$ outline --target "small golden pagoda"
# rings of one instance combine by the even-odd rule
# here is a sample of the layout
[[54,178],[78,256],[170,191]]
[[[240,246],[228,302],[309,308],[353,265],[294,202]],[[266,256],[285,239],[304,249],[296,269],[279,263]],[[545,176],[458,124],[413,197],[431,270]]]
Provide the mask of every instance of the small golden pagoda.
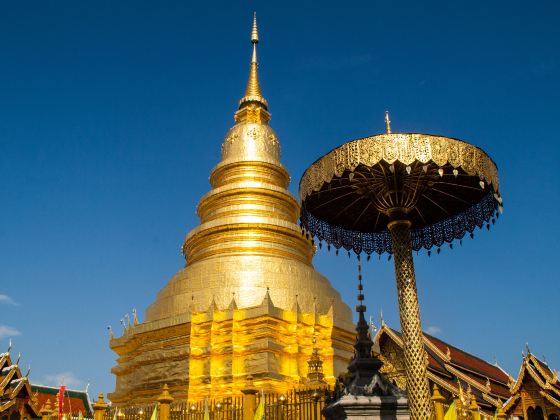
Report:
[[235,116],[235,124],[226,135],[222,147],[221,160],[212,171],[210,181],[212,188],[200,201],[197,209],[201,223],[187,235],[183,247],[186,264],[159,293],[156,300],[147,310],[144,323],[135,320],[126,326],[123,336],[110,339],[110,348],[118,354],[117,365],[111,370],[116,376],[116,390],[108,397],[119,406],[155,400],[166,382],[173,397],[193,400],[239,395],[250,373],[257,388],[266,391],[282,392],[307,382],[308,362],[316,347],[314,358],[321,357],[324,382],[333,384],[337,375],[345,371],[352,354],[355,334],[350,310],[327,279],[314,269],[312,263],[315,247],[312,238],[304,234],[297,224],[300,208],[298,202],[288,190],[290,178],[280,159],[279,138],[269,125],[270,113],[259,83],[257,57],[258,32],[255,17],[251,38],[253,49],[247,88]]

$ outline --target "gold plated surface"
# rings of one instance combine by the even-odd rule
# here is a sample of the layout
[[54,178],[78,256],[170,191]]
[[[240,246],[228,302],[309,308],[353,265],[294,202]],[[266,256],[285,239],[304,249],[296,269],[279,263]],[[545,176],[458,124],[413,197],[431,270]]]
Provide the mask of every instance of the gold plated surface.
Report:
[[266,109],[268,105],[262,94],[259,81],[258,74],[257,49],[257,45],[259,41],[256,17],[256,12],[253,19],[253,25],[251,35],[251,41],[253,45],[253,52],[250,67],[249,77],[246,90],[245,95],[240,101],[240,108],[244,107],[247,104],[253,102],[257,103]]
[[485,224],[489,228],[502,209],[497,168],[493,161],[480,149],[462,141],[445,137],[410,133],[392,133],[388,112],[386,118],[386,133],[348,142],[326,154],[307,169],[300,182],[300,196],[302,201],[301,222],[307,231],[318,239],[339,248],[352,249],[356,254],[389,253],[394,256],[408,395],[411,418],[415,420],[425,420],[433,417],[433,408],[427,378],[427,356],[422,343],[422,335],[412,250],[438,248],[444,243],[462,239],[464,235]]
[[[205,310],[214,302],[219,309],[227,308],[234,302],[237,307],[242,308],[259,305],[267,292],[267,287],[273,303],[284,310],[293,310],[297,304],[303,312],[312,312],[316,307],[319,313],[326,313],[332,305],[337,316],[335,322],[344,328],[352,328],[350,310],[340,299],[339,294],[332,287],[326,278],[322,276],[311,267],[286,255],[282,256],[245,255],[248,251],[244,240],[240,240],[241,244],[236,255],[217,255],[189,265],[174,276],[171,280],[159,293],[156,302],[149,307],[146,313],[146,321],[151,322],[180,315],[191,310]],[[260,247],[254,253],[264,253]],[[280,251],[276,247],[270,250],[276,253]]]
[[252,374],[258,387],[282,392],[306,381],[309,358],[312,352],[311,333],[316,328],[326,383],[333,383],[335,376],[344,371],[351,355],[354,334],[351,313],[329,281],[314,269],[311,262],[315,249],[312,239],[303,234],[297,223],[300,208],[296,198],[287,190],[290,178],[280,161],[280,147],[277,135],[268,124],[270,117],[259,83],[256,55],[257,29],[255,20],[252,35],[253,51],[247,88],[235,116],[235,124],[224,137],[220,162],[213,169],[210,178],[211,190],[201,198],[197,210],[201,223],[186,236],[183,247],[186,264],[159,293],[154,303],[149,306],[143,323],[129,328],[123,336],[111,340],[111,348],[120,356],[113,371],[117,378],[116,388],[110,399],[122,406],[152,399],[167,382],[174,397],[197,400],[206,397],[218,398],[239,393],[248,374]]
[[147,322],[128,328],[123,336],[111,340],[111,348],[119,355],[118,364],[112,371],[117,377],[117,389],[109,397],[113,403],[126,406],[154,401],[164,384],[168,384],[175,399],[200,400],[206,398],[223,398],[239,394],[244,387],[249,373],[253,376],[256,385],[268,392],[284,392],[295,387],[312,385],[315,379],[313,367],[308,362],[319,358],[325,383],[333,384],[338,373],[343,372],[352,353],[353,333],[334,326],[333,307],[327,313],[305,312],[296,304],[292,310],[284,310],[275,306],[269,295],[265,294],[260,304],[249,308],[240,308],[233,302],[226,308],[222,310],[214,303],[204,310],[192,310],[181,316],[152,322]]
[[416,283],[410,238],[410,222],[405,220],[398,220],[390,223],[388,227],[392,235],[400,319],[402,338],[407,345],[403,346],[409,407],[412,420],[433,419],[433,409],[427,374],[427,355],[424,348]]
[[302,199],[301,222],[310,234],[339,248],[352,249],[358,254],[391,253],[391,237],[387,229],[391,211],[398,210],[411,222],[411,241],[413,250],[428,249],[462,239],[464,235],[495,221],[502,209],[502,203],[496,166],[482,150],[456,139],[416,134],[397,134],[393,133],[374,136],[350,142],[330,152],[314,163],[304,174],[300,183],[300,194]]
[[495,164],[483,150],[460,140],[439,136],[411,133],[386,133],[348,142],[333,150],[310,166],[305,172],[300,183],[300,196],[302,200],[308,197],[312,192],[320,190],[324,183],[329,183],[335,177],[341,177],[345,170],[353,171],[361,164],[372,167],[382,161],[392,164],[398,161],[405,165],[410,165],[416,161],[423,164],[432,162],[441,167],[448,164],[455,168],[460,168],[469,175],[478,177],[494,187],[495,192],[499,192],[499,185],[498,172]]

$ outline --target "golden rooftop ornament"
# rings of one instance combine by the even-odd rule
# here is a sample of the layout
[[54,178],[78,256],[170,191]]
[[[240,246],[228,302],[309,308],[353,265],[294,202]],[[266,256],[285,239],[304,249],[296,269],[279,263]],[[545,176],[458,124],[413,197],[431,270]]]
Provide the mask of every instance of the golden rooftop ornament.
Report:
[[[315,249],[312,239],[301,235],[298,219],[300,207],[298,201],[289,191],[290,176],[281,162],[279,137],[269,124],[270,115],[258,80],[256,46],[259,36],[254,16],[250,32],[252,52],[247,88],[235,114],[235,122],[224,138],[221,149],[221,158],[210,174],[211,190],[201,198],[197,208],[200,224],[192,229],[185,238],[183,248],[186,264],[159,293],[154,303],[147,308],[142,324],[127,329],[125,336],[111,338],[111,348],[119,355],[115,372],[117,379],[115,392],[109,396],[115,405],[131,405],[137,401],[157,398],[165,381],[174,378],[170,393],[178,399],[225,398],[239,392],[244,386],[246,375],[258,372],[258,385],[269,392],[288,392],[295,382],[306,380],[308,370],[308,357],[313,347],[308,337],[300,333],[303,324],[313,317],[321,350],[324,380],[331,385],[343,369],[353,337],[351,312],[329,281],[313,268],[312,261]],[[236,328],[251,322],[273,322],[277,327],[267,331],[257,328]],[[146,376],[145,367],[152,348],[159,348],[158,360],[150,364],[150,374]],[[291,348],[303,349],[294,353]]]
[[412,251],[437,247],[439,251],[442,244],[461,239],[477,227],[490,226],[499,215],[502,206],[496,165],[484,151],[463,141],[445,137],[413,133],[392,133],[388,112],[385,116],[387,133],[348,142],[330,152],[315,162],[305,172],[300,182],[300,195],[302,203],[301,226],[320,241],[324,241],[338,249],[342,247],[357,254],[388,253],[394,257],[410,411],[412,420],[423,420],[434,417],[427,377],[426,354],[424,349]]

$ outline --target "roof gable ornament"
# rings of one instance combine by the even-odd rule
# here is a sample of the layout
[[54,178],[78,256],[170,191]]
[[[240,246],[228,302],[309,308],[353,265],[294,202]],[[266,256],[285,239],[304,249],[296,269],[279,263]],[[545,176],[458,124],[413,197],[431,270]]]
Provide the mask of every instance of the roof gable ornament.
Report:
[[136,308],[134,308],[132,309],[133,321],[133,325],[135,326],[140,324],[137,314],[137,312]]
[[369,324],[371,332],[371,336],[374,336],[377,331],[377,328],[373,321],[373,317],[371,315],[369,318]]

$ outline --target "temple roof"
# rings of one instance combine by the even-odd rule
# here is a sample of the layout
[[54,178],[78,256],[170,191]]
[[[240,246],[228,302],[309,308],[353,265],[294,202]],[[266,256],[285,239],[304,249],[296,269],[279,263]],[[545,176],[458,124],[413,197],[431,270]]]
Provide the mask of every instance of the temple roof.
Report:
[[[72,390],[66,389],[64,393],[64,400],[63,413],[69,413],[76,414],[82,411],[83,417],[93,417],[93,410],[86,390]],[[46,403],[49,399],[52,407],[53,407],[59,392],[59,387],[55,387],[32,384],[31,388],[37,401],[37,407],[43,407]]]
[[[512,382],[512,378],[500,367],[489,363],[473,355],[424,332],[424,346],[428,356],[428,378],[456,396],[468,388],[480,406],[501,406],[503,401],[507,400],[511,395],[508,384]],[[402,349],[403,343],[399,332],[383,324],[374,338],[375,343],[381,346],[385,340],[391,340]]]
[[540,387],[539,394],[549,402],[560,409],[560,383],[557,372],[550,369],[547,363],[539,359],[529,351],[527,355],[523,357],[523,361],[517,379],[511,388],[512,397],[505,403],[504,410],[507,412],[512,408],[520,395],[519,391],[529,378]]
[[28,373],[23,376],[19,367],[19,355],[14,364],[11,358],[10,353],[11,345],[8,351],[0,354],[0,413],[4,412],[15,406],[23,404],[29,413],[35,417],[39,416],[38,408],[32,400],[32,394],[30,385],[28,379]]

